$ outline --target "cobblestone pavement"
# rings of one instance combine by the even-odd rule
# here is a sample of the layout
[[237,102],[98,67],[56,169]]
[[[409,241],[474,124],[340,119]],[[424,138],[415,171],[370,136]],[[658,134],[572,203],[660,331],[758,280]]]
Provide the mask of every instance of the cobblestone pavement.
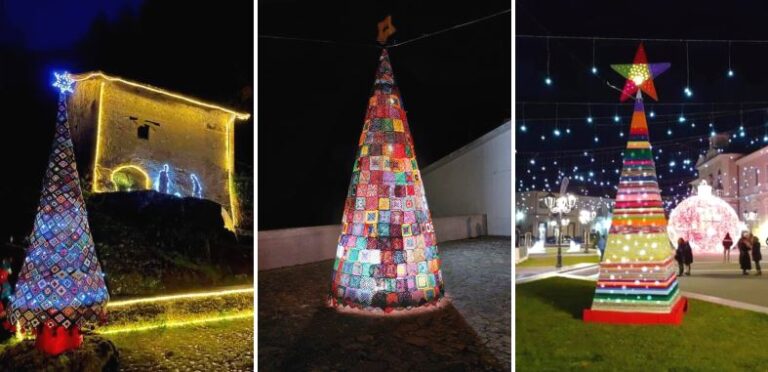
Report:
[[258,364],[260,370],[271,371],[299,370],[324,371],[334,370],[397,371],[403,370],[442,371],[509,370],[511,365],[510,355],[511,245],[509,238],[488,237],[441,243],[439,247],[442,256],[446,290],[451,302],[445,307],[421,314],[383,317],[342,314],[326,307],[324,301],[330,282],[332,261],[326,261],[260,272],[258,278]]

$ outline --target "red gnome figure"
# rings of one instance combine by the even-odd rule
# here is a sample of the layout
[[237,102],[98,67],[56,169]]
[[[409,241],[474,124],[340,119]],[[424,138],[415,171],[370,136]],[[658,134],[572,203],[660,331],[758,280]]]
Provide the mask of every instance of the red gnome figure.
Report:
[[29,247],[15,287],[15,293],[11,295],[11,323],[18,323],[23,330],[32,330],[36,336],[36,347],[47,354],[56,355],[79,347],[82,342],[81,327],[104,321],[106,317],[106,307],[109,297],[91,235],[74,156],[72,140],[67,119],[66,93],[71,92],[74,81],[68,73],[57,74],[54,86],[60,89],[58,113],[53,144]]

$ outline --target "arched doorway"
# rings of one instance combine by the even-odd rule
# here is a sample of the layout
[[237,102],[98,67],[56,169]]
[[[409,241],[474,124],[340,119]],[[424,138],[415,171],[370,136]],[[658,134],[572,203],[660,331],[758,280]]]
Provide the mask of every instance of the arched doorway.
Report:
[[148,174],[140,167],[133,165],[124,165],[115,169],[111,174],[110,178],[113,185],[113,191],[127,191],[146,190],[151,189],[151,180]]

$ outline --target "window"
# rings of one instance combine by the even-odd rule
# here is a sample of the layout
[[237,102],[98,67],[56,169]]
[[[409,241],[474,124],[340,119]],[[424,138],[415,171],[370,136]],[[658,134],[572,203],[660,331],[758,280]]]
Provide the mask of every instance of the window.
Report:
[[139,139],[143,139],[148,140],[149,138],[149,125],[143,125],[138,127],[137,132],[137,136]]

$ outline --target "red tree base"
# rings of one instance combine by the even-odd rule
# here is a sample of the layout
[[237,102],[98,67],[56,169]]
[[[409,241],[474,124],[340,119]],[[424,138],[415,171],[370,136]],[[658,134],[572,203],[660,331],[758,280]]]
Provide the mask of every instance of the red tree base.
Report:
[[585,309],[583,313],[583,321],[586,322],[620,324],[666,324],[677,325],[681,324],[685,312],[687,312],[688,306],[687,298],[681,297],[672,309],[670,313],[653,313],[631,312],[610,311]]
[[35,344],[36,348],[50,355],[57,355],[67,351],[76,349],[82,345],[83,337],[80,333],[79,328],[73,327],[70,329],[60,326],[51,327],[47,325],[43,325],[36,331],[36,340]]

